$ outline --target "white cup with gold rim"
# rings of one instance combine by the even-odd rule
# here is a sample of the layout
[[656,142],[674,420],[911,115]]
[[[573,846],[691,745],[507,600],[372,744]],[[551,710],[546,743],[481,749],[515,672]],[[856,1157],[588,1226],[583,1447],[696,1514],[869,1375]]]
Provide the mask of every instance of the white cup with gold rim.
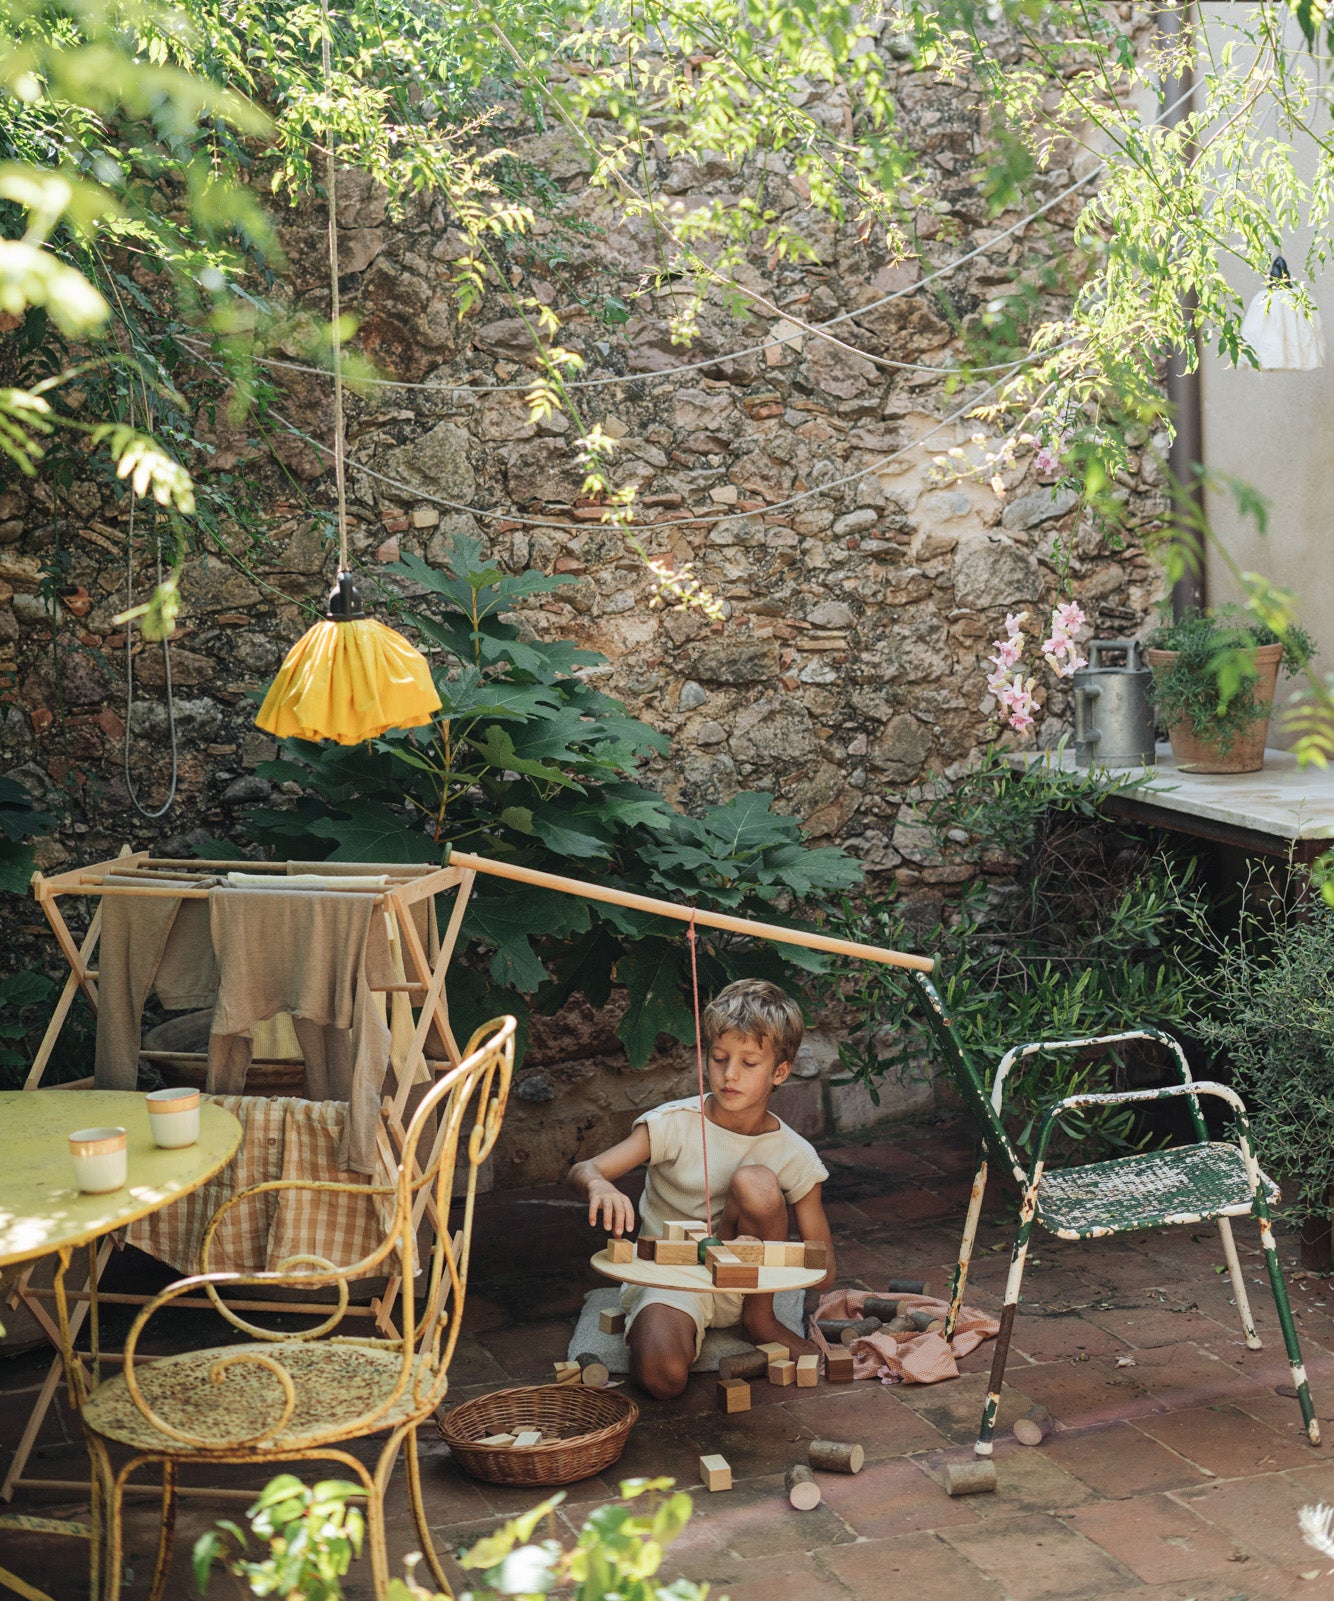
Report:
[[201,1095],[198,1089],[182,1087],[161,1089],[147,1093],[146,1100],[152,1137],[158,1147],[171,1149],[184,1147],[195,1143],[199,1136]]
[[127,1133],[124,1127],[99,1127],[77,1130],[68,1136],[76,1184],[82,1192],[95,1194],[111,1192],[125,1186],[127,1179]]

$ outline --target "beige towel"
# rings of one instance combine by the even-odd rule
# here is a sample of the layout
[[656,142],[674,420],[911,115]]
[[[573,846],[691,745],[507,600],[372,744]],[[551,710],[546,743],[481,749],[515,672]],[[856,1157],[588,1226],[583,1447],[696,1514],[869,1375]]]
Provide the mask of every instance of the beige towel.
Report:
[[[887,1377],[909,1383],[934,1383],[959,1376],[955,1358],[965,1356],[999,1331],[998,1320],[965,1305],[961,1309],[952,1340],[947,1342],[941,1334],[921,1333],[890,1334],[887,1329],[856,1339],[851,1346],[857,1378]],[[817,1320],[861,1318],[866,1297],[875,1291],[837,1290],[825,1293],[811,1321],[810,1337],[826,1354],[831,1348],[816,1326]],[[924,1310],[944,1319],[948,1303],[928,1296],[895,1295],[903,1309]]]

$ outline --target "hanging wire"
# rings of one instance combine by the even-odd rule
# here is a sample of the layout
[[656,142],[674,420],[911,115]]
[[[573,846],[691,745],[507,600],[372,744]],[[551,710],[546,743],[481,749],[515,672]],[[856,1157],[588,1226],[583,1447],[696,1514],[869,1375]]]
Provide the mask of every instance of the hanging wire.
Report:
[[713,1217],[708,1159],[707,1122],[705,1111],[705,1085],[696,954],[696,911],[692,908],[687,934],[690,953],[698,1085],[698,1107],[699,1111],[706,1215],[705,1219],[711,1234],[713,1226]]
[[[167,798],[160,808],[151,809],[141,800],[134,783],[131,767],[132,737],[132,718],[134,706],[134,680],[133,623],[127,619],[125,624],[126,710],[123,740],[123,774],[128,795],[136,811],[146,819],[153,820],[164,816],[173,804],[177,793],[179,772],[178,745],[169,639],[164,632],[161,642],[164,667],[165,699],[170,745],[170,780]],[[130,492],[126,563],[126,612],[134,609],[135,514],[138,497],[132,486]],[[153,525],[156,553],[156,577],[159,588],[163,582],[162,541],[154,512]],[[130,397],[129,422],[134,425],[133,396]],[[145,422],[151,432],[151,413]]]

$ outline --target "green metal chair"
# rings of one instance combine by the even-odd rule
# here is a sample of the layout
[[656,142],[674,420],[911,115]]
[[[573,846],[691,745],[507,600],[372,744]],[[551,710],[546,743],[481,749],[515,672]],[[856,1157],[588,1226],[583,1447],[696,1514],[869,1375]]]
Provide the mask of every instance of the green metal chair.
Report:
[[[1307,1435],[1314,1446],[1321,1440],[1270,1222],[1270,1205],[1278,1199],[1278,1189],[1260,1169],[1251,1151],[1245,1105],[1233,1090],[1213,1082],[1193,1080],[1182,1048],[1173,1037],[1152,1027],[1090,1038],[1021,1044],[1004,1053],[989,1092],[958,1041],[937,990],[924,974],[912,974],[924,998],[926,1018],[962,1097],[981,1128],[982,1149],[951,1287],[946,1336],[952,1333],[962,1299],[991,1159],[1013,1175],[1021,1190],[1021,1207],[976,1453],[990,1456],[1002,1384],[1030,1238],[1035,1222],[1062,1239],[1091,1239],[1134,1230],[1216,1220],[1247,1347],[1260,1349],[1229,1219],[1253,1216],[1259,1228],[1269,1279]],[[1005,1081],[1014,1063],[1037,1052],[1078,1050],[1138,1039],[1152,1040],[1168,1047],[1180,1071],[1182,1083],[1147,1090],[1073,1095],[1053,1104],[1042,1120],[1031,1165],[1025,1166],[1001,1122]],[[1187,1097],[1196,1143],[1050,1171],[1045,1156],[1053,1132],[1066,1113],[1091,1107],[1133,1103]],[[1198,1100],[1203,1094],[1224,1101],[1235,1113],[1236,1141],[1210,1141]]]

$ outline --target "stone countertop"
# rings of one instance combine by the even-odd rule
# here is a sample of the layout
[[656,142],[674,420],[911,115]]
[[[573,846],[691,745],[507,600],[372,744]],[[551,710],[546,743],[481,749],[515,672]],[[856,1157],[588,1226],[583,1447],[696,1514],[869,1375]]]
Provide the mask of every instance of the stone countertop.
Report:
[[[1291,752],[1266,748],[1264,769],[1252,774],[1208,775],[1183,772],[1177,766],[1166,743],[1158,745],[1156,767],[1107,767],[1104,771],[1122,777],[1144,776],[1146,782],[1123,795],[1131,803],[1138,799],[1155,807],[1288,840],[1334,838],[1334,770],[1299,766]],[[1076,769],[1073,749],[1018,754],[1025,766],[1044,760],[1068,772]]]

